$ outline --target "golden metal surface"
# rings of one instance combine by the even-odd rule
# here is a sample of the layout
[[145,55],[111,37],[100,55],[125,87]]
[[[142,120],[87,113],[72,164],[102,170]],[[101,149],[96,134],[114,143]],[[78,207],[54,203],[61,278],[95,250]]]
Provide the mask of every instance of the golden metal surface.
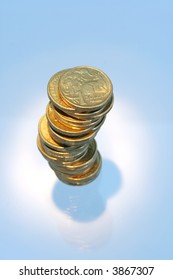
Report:
[[58,143],[54,141],[49,132],[48,128],[47,119],[45,115],[40,119],[38,126],[38,129],[39,135],[43,143],[44,143],[49,147],[55,150],[60,151],[65,151],[64,146],[63,146]]
[[85,155],[87,149],[86,148],[85,146],[83,150],[79,150],[78,152],[77,148],[74,152],[73,149],[70,153],[70,151],[66,152],[60,152],[52,149],[45,145],[41,140],[40,138],[40,140],[41,144],[43,148],[47,155],[48,155],[55,158],[60,161],[61,161],[65,162],[64,161],[69,163],[77,161],[82,157]]
[[47,161],[50,161],[57,162],[57,158],[49,155],[50,154],[47,154],[42,145],[40,140],[40,136],[38,134],[37,141],[37,145],[39,150],[43,156]]
[[71,127],[71,126],[75,128],[86,128],[90,127],[91,128],[97,124],[100,120],[99,118],[95,119],[91,118],[91,116],[87,119],[82,119],[78,116],[76,117],[74,113],[73,116],[71,116],[60,110],[54,107],[54,105],[50,102],[49,101],[49,106],[54,110],[54,114],[55,112],[57,118],[64,124]]
[[68,69],[56,73],[49,81],[47,90],[48,92],[48,96],[50,100],[51,100],[54,105],[54,106],[63,111],[67,112],[68,113],[73,112],[76,110],[71,106],[67,105],[65,101],[62,98],[59,92],[59,82],[60,78]]
[[110,80],[105,73],[98,69],[91,67],[86,66],[80,67],[72,68],[68,70],[60,77],[59,84],[59,90],[61,95],[68,104],[75,108],[79,111],[91,111],[96,110],[104,106],[112,95],[113,89],[112,84]]
[[53,156],[54,155],[50,155],[50,153],[45,150],[45,146],[41,143],[40,138],[38,135],[37,140],[37,145],[39,150],[43,156],[49,163],[52,166],[50,167],[54,166],[54,169],[62,170],[67,167],[64,166],[71,164],[69,163],[73,162],[75,164],[77,162],[86,154],[86,151],[83,152],[85,153],[81,155],[77,158],[73,158],[73,156],[70,160],[69,157],[57,155],[57,154]]
[[96,142],[94,138],[105,120],[107,114],[113,105],[113,99],[112,84],[108,77],[100,70],[92,67],[83,66],[64,70],[57,73],[49,80],[48,87],[48,94],[50,101],[47,106],[46,114],[40,120],[38,127],[38,131],[37,146],[42,155],[46,159],[58,178],[65,183],[78,186],[90,183],[97,177],[100,171],[102,163],[100,153],[98,152]]
[[54,130],[58,133],[59,133],[65,136],[74,137],[81,136],[85,134],[90,131],[90,127],[84,128],[86,127],[80,128],[79,128],[72,126],[65,125],[58,117],[55,110],[48,104],[47,107],[46,113],[47,119],[49,124],[52,128]]
[[79,118],[81,118],[85,120],[92,119],[94,120],[100,118],[108,113],[111,109],[113,105],[113,100],[114,102],[113,94],[110,99],[108,101],[105,106],[100,108],[99,110],[88,113],[81,113],[83,114],[76,112],[78,111],[74,112],[74,117]]
[[92,182],[92,181],[96,179],[96,178],[99,174],[101,169],[102,162],[101,157],[99,152],[97,152],[97,156],[92,166],[90,166],[90,169],[85,173],[83,173],[77,176],[72,176],[55,171],[55,173],[60,180],[67,184],[78,186],[88,184]]
[[70,137],[62,135],[58,133],[49,126],[49,131],[52,138],[59,143],[61,143],[61,145],[74,146],[81,146],[88,143],[88,141],[92,139],[96,136],[97,132],[98,131],[92,131],[84,135],[76,137]]
[[75,163],[73,162],[70,164],[69,164],[66,166],[67,170],[74,170],[79,169],[77,170],[85,168],[86,166],[91,164],[94,160],[96,156],[97,148],[96,142],[93,138],[93,141],[90,141],[90,143],[86,152],[83,157],[82,157],[76,162]]
[[[47,119],[45,115],[40,119],[39,123],[38,128],[39,135],[41,139],[42,142],[46,145],[52,149],[63,152],[68,152],[66,151],[74,150],[74,148],[70,146],[65,145],[61,145],[58,141],[54,141],[49,132]],[[83,149],[83,147],[79,147],[79,149]]]
[[79,158],[78,159],[78,160],[64,163],[61,165],[51,161],[49,161],[49,164],[54,171],[61,172],[65,174],[72,175],[78,175],[82,173],[86,173],[88,171],[95,160],[97,153],[97,149],[95,140],[91,140],[87,150],[84,155]]

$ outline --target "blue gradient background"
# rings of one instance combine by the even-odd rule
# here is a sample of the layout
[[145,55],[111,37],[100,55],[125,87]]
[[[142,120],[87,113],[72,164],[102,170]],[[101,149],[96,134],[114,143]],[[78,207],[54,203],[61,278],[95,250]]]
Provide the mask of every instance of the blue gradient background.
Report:
[[[0,18],[0,33],[1,43],[0,47],[1,65],[0,81],[1,99],[0,120],[1,124],[0,151],[1,156],[0,203],[0,259],[173,259],[173,123],[173,2],[168,0],[162,1],[101,1],[14,1],[1,1]],[[100,68],[110,76],[115,88],[115,105],[97,139],[100,150],[103,156],[103,169],[99,178],[93,183],[81,189],[71,188],[57,181],[54,175],[36,149],[37,123],[45,108],[47,102],[46,89],[49,78],[57,71],[79,65],[90,65]]]

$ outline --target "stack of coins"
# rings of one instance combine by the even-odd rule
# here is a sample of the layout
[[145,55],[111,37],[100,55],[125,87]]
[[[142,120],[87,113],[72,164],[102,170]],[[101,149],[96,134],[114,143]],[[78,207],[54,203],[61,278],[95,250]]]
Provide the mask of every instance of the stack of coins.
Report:
[[48,84],[48,96],[50,100],[46,109],[46,113],[40,120],[38,128],[39,134],[37,140],[37,144],[40,151],[56,174],[58,178],[66,184],[75,185],[84,185],[89,183],[97,177],[101,168],[101,156],[97,148],[95,137],[99,129],[104,122],[107,114],[112,107],[113,103],[113,88],[110,79],[101,71],[92,67],[77,67],[61,71],[55,74],[50,80]]

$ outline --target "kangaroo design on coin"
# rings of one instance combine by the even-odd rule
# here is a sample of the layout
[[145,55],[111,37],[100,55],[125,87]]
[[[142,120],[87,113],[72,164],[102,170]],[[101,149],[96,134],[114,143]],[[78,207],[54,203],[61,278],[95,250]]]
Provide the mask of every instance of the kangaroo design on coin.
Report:
[[75,67],[77,68],[69,69],[61,78],[59,84],[59,89],[66,102],[73,106],[80,107],[84,109],[88,108],[89,110],[98,108],[104,106],[107,101],[110,97],[112,93],[112,85],[110,79],[101,71],[97,69],[89,67]]

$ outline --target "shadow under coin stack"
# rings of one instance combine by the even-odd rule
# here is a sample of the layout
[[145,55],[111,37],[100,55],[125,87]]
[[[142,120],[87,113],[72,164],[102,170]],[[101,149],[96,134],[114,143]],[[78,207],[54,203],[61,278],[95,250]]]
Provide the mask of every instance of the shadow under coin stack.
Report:
[[103,72],[95,68],[85,66],[77,67],[61,71],[55,74],[50,80],[48,84],[48,94],[50,101],[47,106],[46,113],[40,120],[38,128],[39,134],[37,140],[37,144],[40,151],[56,174],[58,178],[66,184],[75,185],[84,185],[89,183],[97,177],[101,168],[101,156],[97,148],[95,137],[99,129],[104,122],[107,114],[112,107],[113,103],[113,90],[111,81]]

